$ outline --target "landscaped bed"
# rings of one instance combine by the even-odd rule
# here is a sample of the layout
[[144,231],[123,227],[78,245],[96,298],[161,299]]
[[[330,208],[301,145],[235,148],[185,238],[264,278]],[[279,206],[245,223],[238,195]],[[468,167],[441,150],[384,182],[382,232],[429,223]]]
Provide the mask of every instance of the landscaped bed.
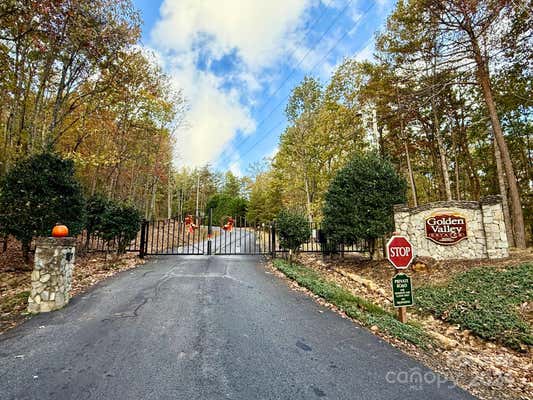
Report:
[[392,304],[391,280],[395,270],[385,261],[368,261],[361,257],[338,259],[323,258],[319,255],[301,255],[295,265],[276,260],[274,266],[299,285],[358,322],[482,399],[533,399],[531,343],[532,311],[533,253],[521,252],[508,259],[491,262],[485,260],[433,262],[424,259],[408,271],[413,281],[415,306],[408,308],[408,324],[404,326],[407,334],[388,318],[394,319],[395,310]]
[[531,304],[533,300],[533,263],[527,263],[505,268],[499,267],[481,267],[455,275],[446,284],[436,285],[425,285],[416,290],[417,307],[421,312],[429,313],[447,322],[458,325],[463,329],[467,329],[480,338],[500,343],[513,349],[527,352],[527,346],[533,345],[533,341],[531,321]]
[[323,298],[351,317],[357,320],[369,328],[375,327],[380,330],[394,337],[407,341],[425,348],[432,342],[431,337],[424,332],[420,327],[414,324],[402,324],[396,319],[393,314],[377,305],[362,298],[354,295],[347,290],[332,282],[325,279],[316,272],[309,268],[296,264],[290,264],[286,261],[278,259],[274,261],[274,266],[279,270],[302,286],[308,289],[315,294]]

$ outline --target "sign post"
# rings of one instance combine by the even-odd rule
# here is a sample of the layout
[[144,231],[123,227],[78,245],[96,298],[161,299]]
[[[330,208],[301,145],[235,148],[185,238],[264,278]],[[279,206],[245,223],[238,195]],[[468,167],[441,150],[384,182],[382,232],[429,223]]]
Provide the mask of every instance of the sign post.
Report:
[[[397,271],[407,269],[414,259],[414,252],[413,247],[408,238],[404,236],[394,235],[387,243],[386,247],[387,253],[387,258]],[[398,308],[398,319],[403,323],[407,322],[406,306],[413,306],[413,300],[411,280],[405,273],[397,273],[392,280],[393,296],[393,305]]]

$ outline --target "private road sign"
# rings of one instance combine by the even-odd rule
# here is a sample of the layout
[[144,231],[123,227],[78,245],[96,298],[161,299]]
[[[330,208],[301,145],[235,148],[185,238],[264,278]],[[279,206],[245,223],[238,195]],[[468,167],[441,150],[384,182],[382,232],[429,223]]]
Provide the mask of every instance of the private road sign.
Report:
[[413,298],[411,282],[411,278],[403,273],[399,273],[392,278],[393,297],[393,301],[394,307],[404,307],[413,305]]

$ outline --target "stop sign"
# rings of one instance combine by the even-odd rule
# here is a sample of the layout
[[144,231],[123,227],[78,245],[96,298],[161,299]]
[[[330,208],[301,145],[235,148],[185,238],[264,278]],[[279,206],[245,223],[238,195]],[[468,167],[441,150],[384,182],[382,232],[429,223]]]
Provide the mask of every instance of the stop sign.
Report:
[[405,236],[393,236],[387,243],[386,247],[387,251],[387,258],[396,269],[406,269],[410,265],[414,258],[413,246]]

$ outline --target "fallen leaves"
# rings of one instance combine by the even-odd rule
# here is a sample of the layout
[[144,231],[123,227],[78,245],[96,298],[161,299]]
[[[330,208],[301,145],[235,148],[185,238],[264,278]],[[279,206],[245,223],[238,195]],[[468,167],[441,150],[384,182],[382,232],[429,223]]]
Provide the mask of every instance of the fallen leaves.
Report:
[[[427,332],[437,339],[439,347],[424,351],[411,344],[386,336],[376,329],[371,329],[376,334],[416,358],[429,367],[455,382],[481,399],[488,400],[533,399],[533,359],[530,352],[520,353],[481,339],[456,325],[452,325],[431,316],[424,317],[417,314],[408,312],[408,319],[418,321]],[[390,283],[394,271],[386,261],[370,261],[355,257],[345,259],[325,260],[319,255],[302,254],[299,258],[299,262],[315,270],[353,293],[389,310],[393,310]],[[424,260],[424,266],[412,272],[414,287],[429,280],[433,283],[445,281],[451,275],[482,265],[487,265],[487,260],[463,262],[444,261],[439,262]],[[495,266],[503,268],[527,261],[533,260],[533,254],[528,251],[516,253],[512,258],[493,262]],[[531,303],[523,303],[520,307],[522,314],[531,315]],[[291,281],[290,286],[294,288],[297,284]],[[316,299],[319,303],[324,304],[324,300]],[[336,309],[326,304],[330,309]]]
[[[19,268],[23,262],[19,244],[15,240],[10,240],[7,252],[0,254],[0,334],[16,326],[29,317],[26,312],[27,304],[27,299],[31,290],[31,271],[29,267]],[[145,262],[132,253],[128,253],[117,258],[113,255],[106,256],[101,253],[76,254],[76,261],[73,273],[71,296],[74,296],[85,291],[99,282],[120,272],[134,268]]]

